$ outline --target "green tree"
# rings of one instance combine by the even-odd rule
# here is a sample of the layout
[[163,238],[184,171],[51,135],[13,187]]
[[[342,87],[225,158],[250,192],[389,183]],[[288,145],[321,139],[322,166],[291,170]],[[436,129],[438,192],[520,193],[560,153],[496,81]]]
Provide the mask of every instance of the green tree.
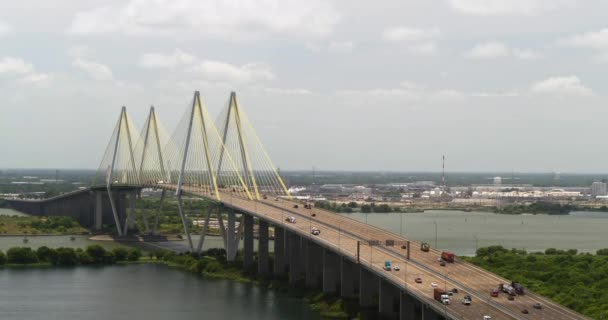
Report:
[[86,253],[91,257],[93,265],[94,264],[102,264],[106,262],[106,251],[102,246],[98,245],[88,245],[86,249]]
[[53,249],[49,248],[45,246],[41,246],[36,250],[36,254],[40,262],[47,262],[52,263],[55,258],[57,252]]
[[115,261],[126,261],[128,256],[128,251],[124,248],[122,247],[118,247],[111,250],[114,255]]
[[73,248],[69,248],[62,247],[55,249],[56,253],[56,259],[54,262],[55,265],[66,266],[73,266],[78,264],[79,262],[79,258]]
[[372,211],[372,207],[369,205],[365,204],[361,206],[361,212],[364,213],[370,213]]
[[31,248],[27,247],[12,247],[7,252],[7,259],[8,263],[17,264],[30,264],[38,262],[38,258],[35,252]]
[[2,250],[0,250],[0,265],[4,265],[6,262],[7,261],[6,256]]
[[601,256],[608,256],[608,248],[603,248],[605,249],[600,249],[596,251],[596,255]]
[[128,250],[128,261],[137,261],[142,255],[141,250],[137,248],[132,248]]

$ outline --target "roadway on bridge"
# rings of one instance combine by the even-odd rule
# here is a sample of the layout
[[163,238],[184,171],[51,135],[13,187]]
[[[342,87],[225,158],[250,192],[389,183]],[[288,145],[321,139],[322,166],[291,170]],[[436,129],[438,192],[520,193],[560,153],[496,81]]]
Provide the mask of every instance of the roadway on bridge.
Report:
[[[510,283],[510,281],[465,262],[461,261],[443,267],[436,261],[440,256],[440,251],[434,249],[429,252],[419,251],[419,242],[411,241],[410,261],[406,259],[406,251],[399,246],[393,247],[368,246],[367,240],[383,240],[390,239],[400,242],[409,240],[392,233],[329,211],[316,208],[306,209],[299,203],[283,199],[276,200],[272,197],[258,201],[252,201],[236,196],[228,190],[220,190],[220,196],[224,205],[259,217],[321,244],[334,250],[351,259],[356,261],[357,242],[361,242],[359,259],[360,263],[426,303],[433,306],[437,310],[455,319],[482,319],[484,315],[491,315],[493,319],[551,319],[564,320],[588,318],[531,292],[516,297],[514,301],[509,301],[503,292],[498,298],[490,298],[490,291],[501,283]],[[442,288],[459,288],[459,293],[451,297],[451,304],[446,307],[433,299],[432,281]],[[215,200],[214,195],[198,192],[193,188],[184,187],[185,192]],[[383,271],[385,259],[401,267],[400,271]],[[461,300],[466,293],[473,297],[473,303],[469,306],[462,305]],[[322,230],[319,236],[312,236],[309,229],[314,226]],[[296,216],[296,223],[284,222],[288,215]],[[544,307],[539,310],[532,307],[537,301]],[[423,278],[423,283],[418,284],[413,280],[417,277]],[[522,314],[522,309],[527,309],[529,314]],[[300,208],[293,208],[296,203]],[[315,212],[315,217],[310,216]]]

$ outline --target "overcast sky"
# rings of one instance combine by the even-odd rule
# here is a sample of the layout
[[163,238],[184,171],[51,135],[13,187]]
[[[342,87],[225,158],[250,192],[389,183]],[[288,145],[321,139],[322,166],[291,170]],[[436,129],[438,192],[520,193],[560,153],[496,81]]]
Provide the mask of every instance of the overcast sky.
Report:
[[175,0],[169,1],[115,0],[41,1],[0,1],[0,168],[97,168],[123,104],[140,127],[152,103],[162,121],[171,131],[183,113],[196,89],[212,114],[217,115],[234,89],[275,164],[283,169],[308,169],[440,171],[442,154],[446,154],[448,171],[479,171],[608,172],[608,142],[605,135],[608,122],[608,39],[607,0],[417,0],[376,1],[272,0]]

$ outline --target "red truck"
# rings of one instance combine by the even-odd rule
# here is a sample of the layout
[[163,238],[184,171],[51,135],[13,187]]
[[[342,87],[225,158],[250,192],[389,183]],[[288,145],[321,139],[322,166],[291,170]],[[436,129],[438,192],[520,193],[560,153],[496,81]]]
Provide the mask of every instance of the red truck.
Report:
[[444,261],[451,263],[454,263],[455,259],[455,255],[452,253],[447,251],[443,251],[441,255],[441,259]]
[[449,296],[446,293],[443,289],[439,288],[434,288],[434,299],[442,303],[443,304],[450,304]]

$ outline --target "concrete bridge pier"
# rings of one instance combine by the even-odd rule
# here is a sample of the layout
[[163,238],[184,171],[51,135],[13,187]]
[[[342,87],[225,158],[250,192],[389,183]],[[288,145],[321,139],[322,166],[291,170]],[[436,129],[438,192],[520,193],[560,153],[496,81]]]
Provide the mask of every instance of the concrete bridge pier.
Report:
[[402,291],[400,295],[400,303],[399,320],[413,320],[421,318],[421,311],[416,312],[416,307],[417,305],[421,306],[421,304],[414,299],[411,295],[404,291]]
[[227,229],[226,250],[227,261],[231,262],[235,261],[237,252],[236,231],[236,215],[233,210],[228,213]]
[[342,258],[335,253],[328,249],[324,249],[323,260],[323,286],[322,290],[326,293],[335,293],[339,292],[340,288],[340,259]]
[[421,311],[422,309],[422,320],[440,320],[444,319],[444,317],[440,315],[434,310],[427,305],[423,305]]
[[286,271],[285,254],[285,230],[281,227],[275,225],[274,248],[274,269],[273,271],[274,275],[279,277],[284,276]]
[[342,297],[348,298],[352,298],[356,297],[359,291],[359,269],[361,267],[357,264],[344,257],[341,257],[341,273],[340,271],[341,279],[340,283],[341,287],[340,293]]
[[262,275],[267,275],[269,270],[269,259],[268,261],[269,253],[269,226],[268,222],[259,219],[258,240],[258,273]]
[[371,272],[365,268],[361,267],[359,269],[359,305],[363,308],[367,308],[371,307],[375,305],[379,290],[379,278]]
[[98,191],[94,191],[95,197],[95,201],[94,222],[94,227],[93,225],[94,230],[101,230],[103,226],[103,207],[102,196],[102,192]]
[[387,319],[398,319],[400,311],[400,290],[395,286],[391,283],[384,279],[379,279],[379,314]]
[[294,284],[303,279],[302,275],[303,269],[303,261],[302,257],[303,253],[301,249],[302,245],[302,241],[301,237],[296,234],[292,232],[288,232],[287,234],[289,253],[289,283]]
[[312,288],[321,288],[323,280],[323,264],[321,263],[323,260],[323,248],[309,240],[306,240],[305,244],[306,250],[306,286]]
[[384,279],[380,279],[378,283],[380,287],[380,294],[378,298],[378,313],[387,319],[399,319],[399,304],[400,290],[391,283]]
[[252,215],[243,214],[244,234],[243,238],[244,242],[243,251],[243,267],[246,271],[251,269],[253,265],[254,245],[254,219]]

